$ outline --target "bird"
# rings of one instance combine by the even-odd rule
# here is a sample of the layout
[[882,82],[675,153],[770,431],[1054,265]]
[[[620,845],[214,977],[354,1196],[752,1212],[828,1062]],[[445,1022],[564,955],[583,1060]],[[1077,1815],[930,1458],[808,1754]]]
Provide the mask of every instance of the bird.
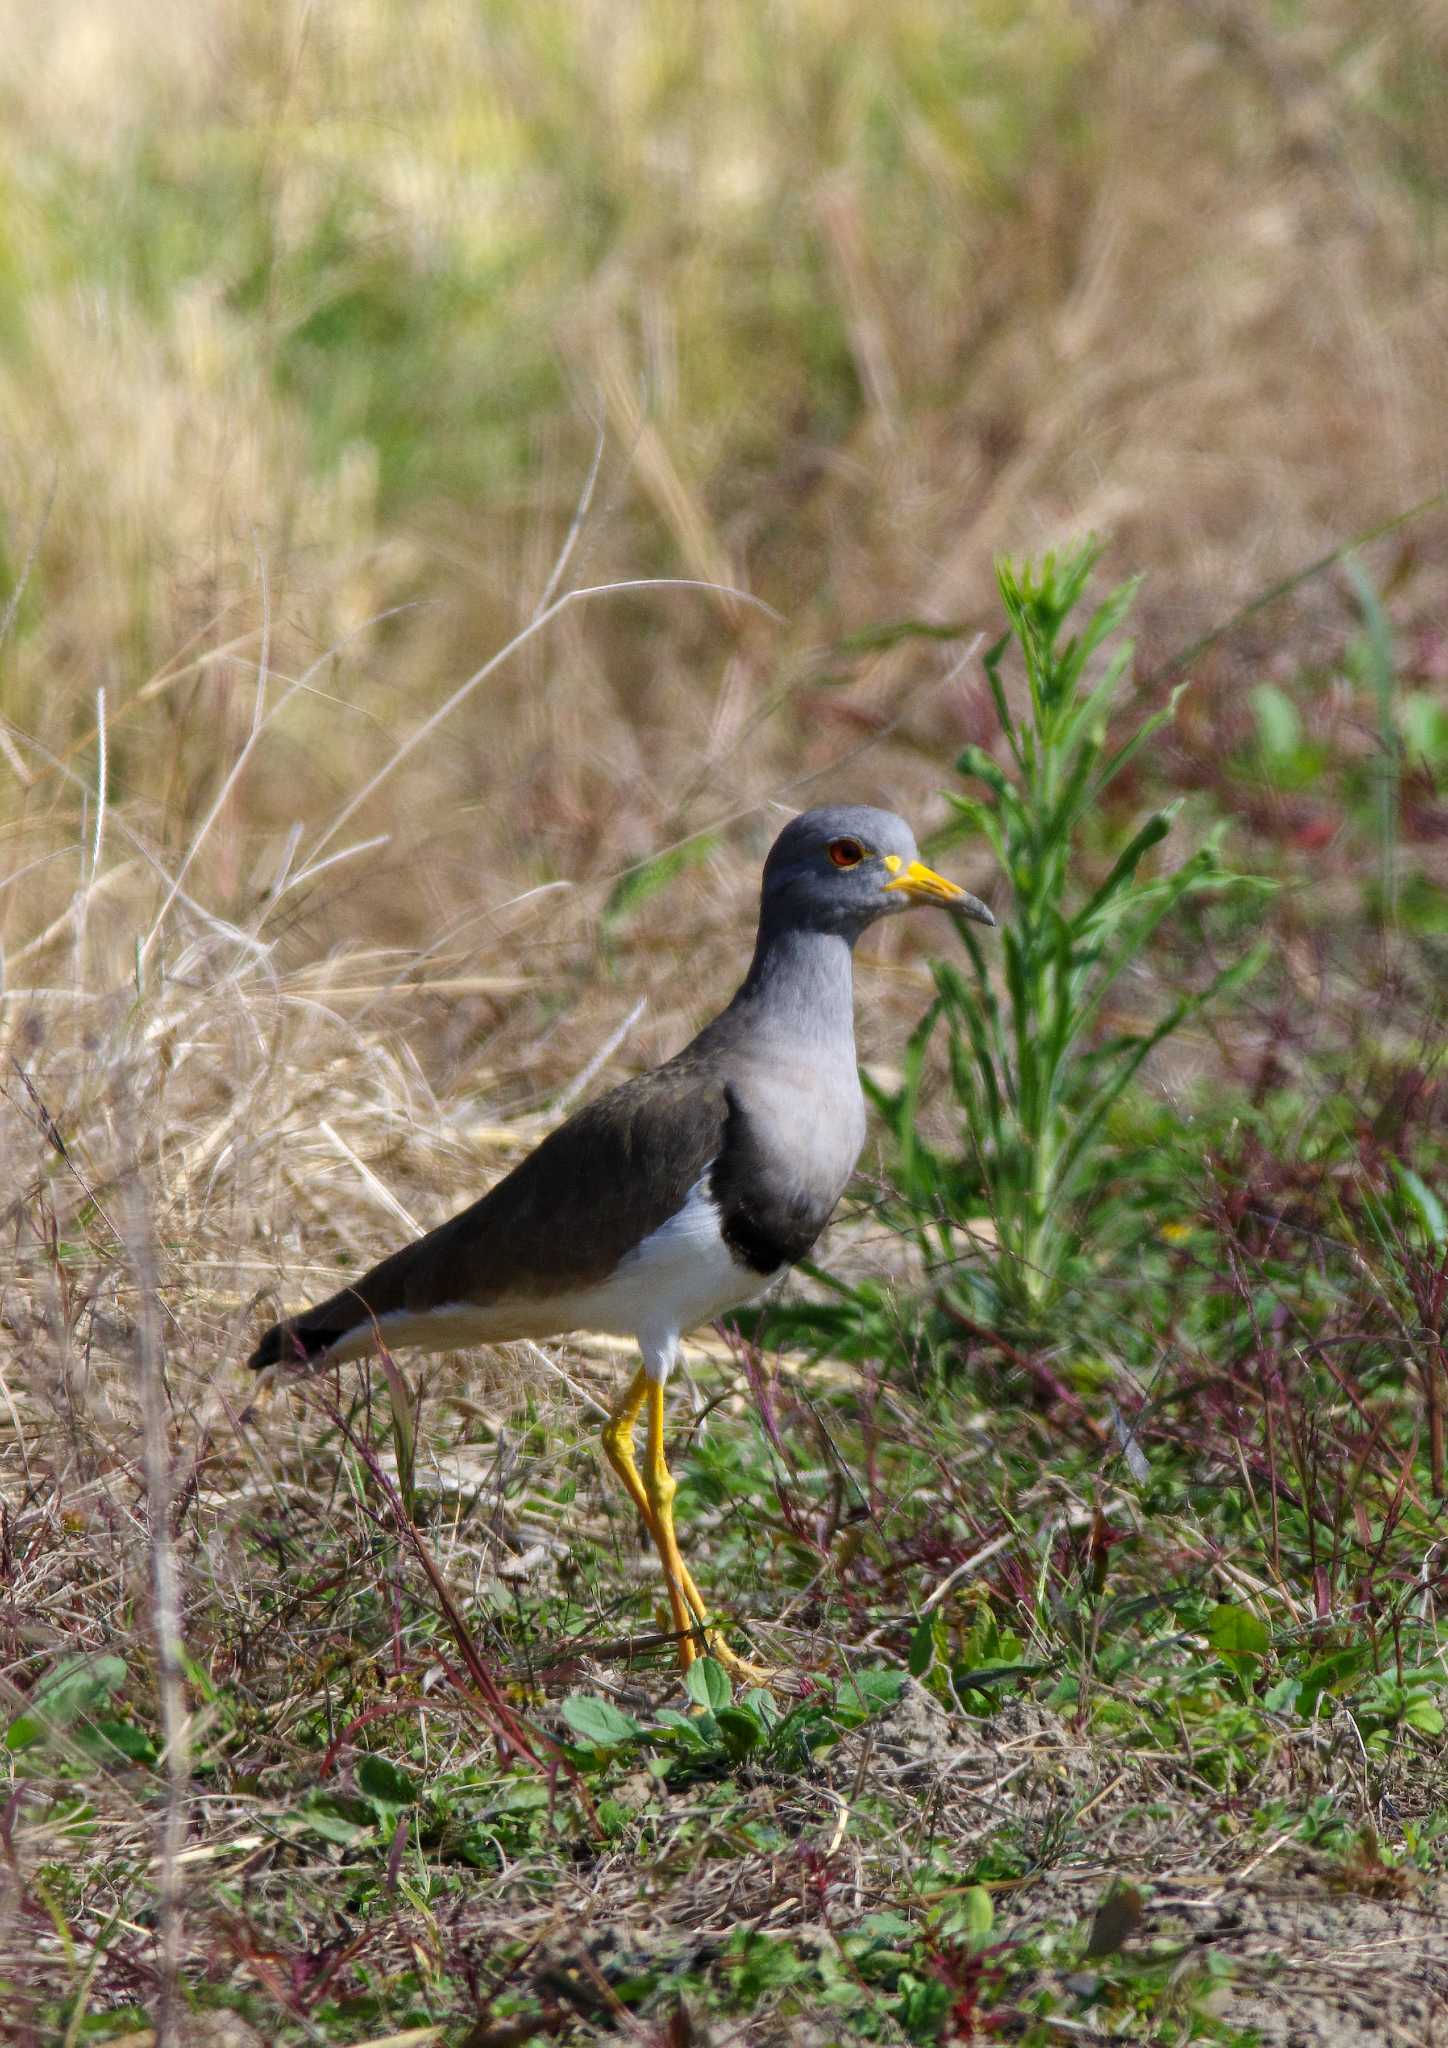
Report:
[[[322,1301],[268,1328],[247,1362],[252,1367],[318,1368],[405,1346],[428,1352],[586,1331],[634,1338],[640,1361],[602,1428],[602,1453],[633,1502],[659,1558],[682,1672],[706,1651],[736,1680],[766,1676],[724,1642],[682,1554],[673,1516],[676,1483],[665,1455],[665,1389],[683,1335],[757,1298],[813,1248],[854,1171],[867,1127],[854,1041],[853,950],[871,924],[916,905],[940,905],[987,926],[996,922],[988,906],[922,862],[910,827],[894,813],[864,805],[829,805],[799,813],[779,831],[763,865],[756,944],[746,976],[725,1009],[665,1063],[615,1086],[573,1113],[479,1200]],[[634,1453],[640,1418],[646,1427],[642,1470]]]

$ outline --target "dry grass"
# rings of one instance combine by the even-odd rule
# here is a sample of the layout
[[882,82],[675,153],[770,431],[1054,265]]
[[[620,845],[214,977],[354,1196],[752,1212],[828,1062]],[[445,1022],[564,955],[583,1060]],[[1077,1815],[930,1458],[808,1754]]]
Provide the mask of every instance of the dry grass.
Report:
[[[992,557],[1095,527],[1113,536],[1118,564],[1148,570],[1147,655],[1161,657],[1269,582],[1442,485],[1448,309],[1430,192],[1442,137],[1403,81],[1442,60],[1432,9],[1319,8],[1295,35],[1268,35],[1248,9],[1002,7],[971,32],[933,6],[897,25],[868,8],[806,8],[776,48],[748,9],[687,45],[683,18],[647,8],[618,36],[607,12],[431,9],[425,32],[363,1],[337,10],[176,9],[173,35],[142,34],[120,7],[17,11],[5,90],[16,338],[0,359],[8,555],[18,564],[55,486],[32,588],[5,660],[28,823],[58,859],[74,814],[40,748],[93,774],[95,688],[108,687],[114,778],[173,855],[186,846],[247,728],[267,577],[275,675],[294,676],[338,646],[260,746],[202,871],[208,905],[236,917],[268,883],[291,822],[328,817],[458,679],[529,616],[572,512],[598,420],[611,436],[581,581],[673,570],[749,585],[785,613],[783,630],[698,600],[574,614],[449,724],[446,744],[383,789],[356,823],[390,838],[383,860],[334,878],[300,945],[312,957],[342,937],[418,942],[477,908],[479,877],[597,876],[877,737],[849,781],[918,806],[951,743],[980,722],[979,700],[928,647],[822,663],[822,644],[891,616],[985,622]],[[67,897],[74,876],[36,874],[6,943]],[[1412,601],[1429,617],[1444,593],[1425,562]],[[596,245],[581,237],[590,204],[612,223]]]

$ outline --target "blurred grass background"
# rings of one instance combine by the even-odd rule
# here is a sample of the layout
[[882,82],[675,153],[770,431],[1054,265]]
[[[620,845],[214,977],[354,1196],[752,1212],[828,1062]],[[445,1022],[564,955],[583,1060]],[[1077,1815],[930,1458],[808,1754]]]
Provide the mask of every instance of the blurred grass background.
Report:
[[[248,731],[264,613],[274,673],[293,676],[335,649],[258,745],[186,882],[218,914],[241,917],[274,877],[287,828],[331,816],[451,688],[528,619],[569,524],[601,430],[604,473],[573,572],[582,580],[690,574],[747,586],[785,615],[777,631],[729,602],[654,593],[575,611],[477,694],[354,821],[388,847],[310,896],[294,958],[361,936],[414,944],[487,898],[552,876],[606,874],[876,740],[839,781],[916,809],[959,742],[988,736],[982,681],[953,675],[954,645],[849,643],[884,620],[989,624],[992,557],[1097,529],[1111,538],[1105,572],[1147,570],[1140,631],[1145,672],[1277,578],[1442,487],[1447,436],[1448,25],[1439,6],[992,4],[605,5],[167,4],[145,14],[104,0],[7,10],[0,132],[0,588],[25,587],[0,654],[7,838],[29,872],[0,905],[10,947],[60,911],[74,886],[75,810],[57,762],[94,783],[97,687],[106,688],[110,786],[168,863],[182,857]],[[1275,641],[1293,637],[1294,672],[1331,642],[1342,606],[1320,584],[1204,668],[1182,730],[1215,754]],[[1441,512],[1388,561],[1408,623],[1442,615]]]

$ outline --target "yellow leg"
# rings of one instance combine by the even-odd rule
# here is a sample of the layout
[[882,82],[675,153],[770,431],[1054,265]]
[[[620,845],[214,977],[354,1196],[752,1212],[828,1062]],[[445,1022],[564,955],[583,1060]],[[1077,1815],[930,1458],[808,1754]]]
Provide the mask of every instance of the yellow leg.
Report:
[[[662,1555],[655,1515],[634,1457],[632,1436],[645,1401],[648,1384],[648,1374],[640,1367],[604,1427],[601,1437],[605,1456],[634,1502],[657,1550]],[[702,1623],[707,1619],[706,1607],[687,1567],[682,1565],[682,1590],[697,1622]]]
[[644,1403],[647,1386],[647,1374],[641,1365],[603,1427],[601,1438],[605,1456],[632,1499],[651,1534],[653,1530],[652,1512],[633,1455],[633,1434]]
[[[680,1662],[686,1671],[697,1654],[696,1631],[708,1625],[708,1609],[679,1550],[671,1509],[677,1485],[666,1463],[663,1436],[663,1384],[652,1380],[640,1366],[603,1428],[602,1441],[605,1456],[637,1507],[660,1558],[675,1625],[680,1634]],[[708,1631],[708,1649],[736,1682],[760,1684],[771,1674],[737,1656],[714,1630]],[[645,1476],[640,1474],[633,1453],[633,1433],[647,1401],[649,1410]],[[676,1602],[680,1595],[685,1606],[682,1611]]]
[[[664,1442],[664,1390],[662,1382],[650,1381],[646,1389],[648,1427],[644,1484],[657,1526],[655,1538],[671,1590],[676,1583],[685,1594],[701,1628],[707,1626],[707,1614],[680,1552],[671,1511],[677,1486],[666,1460]],[[758,1684],[769,1675],[736,1655],[713,1629],[706,1630],[707,1650],[735,1681]],[[686,1672],[698,1651],[692,1638],[681,1644],[681,1664]]]
[[647,1409],[647,1437],[643,1483],[652,1516],[652,1530],[661,1561],[675,1627],[680,1637],[680,1667],[686,1672],[699,1653],[693,1632],[697,1624],[684,1590],[687,1572],[680,1553],[673,1521],[673,1503],[677,1486],[666,1460],[664,1444],[664,1388],[662,1382],[648,1379],[645,1390]]

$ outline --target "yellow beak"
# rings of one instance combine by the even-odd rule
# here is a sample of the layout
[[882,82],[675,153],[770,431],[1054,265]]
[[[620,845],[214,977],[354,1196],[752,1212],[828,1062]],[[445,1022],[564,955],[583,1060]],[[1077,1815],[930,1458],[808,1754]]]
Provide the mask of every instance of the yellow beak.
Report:
[[898,856],[886,855],[883,862],[893,877],[883,885],[886,891],[901,891],[910,902],[950,905],[976,921],[992,926],[996,921],[987,906],[953,882],[916,860],[905,866]]

